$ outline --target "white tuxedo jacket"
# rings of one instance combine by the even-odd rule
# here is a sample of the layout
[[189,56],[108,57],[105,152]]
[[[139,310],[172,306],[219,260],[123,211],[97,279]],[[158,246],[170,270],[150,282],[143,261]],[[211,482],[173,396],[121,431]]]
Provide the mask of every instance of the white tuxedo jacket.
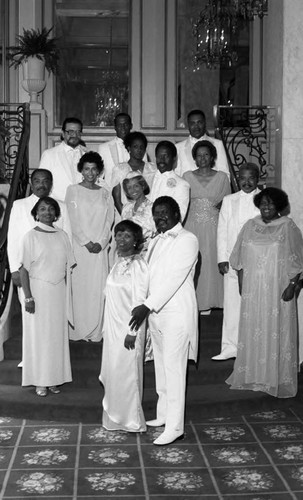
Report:
[[239,233],[245,223],[250,219],[260,214],[259,209],[254,205],[253,200],[254,196],[261,190],[257,189],[251,193],[247,194],[242,191],[228,195],[224,197],[219,215],[217,237],[217,254],[218,262],[229,262],[229,258],[237,239]]
[[[7,246],[10,271],[13,272],[18,271],[21,265],[22,259],[22,247],[24,235],[34,227],[36,226],[36,222],[32,216],[31,211],[39,198],[33,194],[26,198],[14,201],[12,208],[9,221],[8,234],[8,246]],[[66,205],[62,202],[58,202],[60,206],[61,217],[53,224],[62,229],[68,234],[70,241],[72,241],[72,235],[70,223]]]
[[158,170],[154,177],[149,199],[153,202],[160,196],[169,196],[173,198],[178,204],[180,208],[182,221],[183,221],[186,215],[188,208],[190,196],[190,187],[189,183],[178,175],[177,175],[174,170],[165,172],[162,175]]
[[198,240],[194,234],[185,230],[180,223],[163,235],[159,235],[151,240],[146,256],[149,268],[150,280],[148,297],[144,303],[151,311],[149,319],[150,323],[156,323],[158,330],[173,335],[176,328],[184,330],[184,335],[188,336],[190,346],[189,357],[196,360],[198,344],[198,315],[197,304],[193,280],[194,271],[197,259],[199,247]]
[[[115,138],[109,141],[103,143],[99,146],[98,151],[103,160],[104,164],[104,179],[107,185],[111,188],[113,188],[112,181],[112,175],[114,167],[121,163],[128,162],[129,158],[129,154],[127,150],[119,138],[115,136]],[[147,156],[145,153],[143,160],[147,163]]]
[[86,151],[85,147],[80,146],[72,148],[63,141],[58,145],[44,151],[41,157],[39,168],[43,168],[51,171],[53,178],[53,187],[50,196],[59,201],[64,202],[67,188],[69,185],[78,183],[82,181],[82,175],[77,170],[77,165],[81,157]]
[[119,146],[119,142],[117,136],[115,138],[100,145],[98,149],[98,152],[102,158],[104,163],[104,180],[108,186],[112,187],[112,174],[114,167],[122,161],[129,161],[129,155],[128,151],[124,148],[123,153],[123,160],[118,151]]
[[[192,156],[192,143],[189,136],[187,139],[176,144],[178,155],[178,160],[176,169],[176,173],[180,176],[183,176],[184,173],[189,170],[193,170],[197,169],[196,164]],[[216,148],[217,152],[217,158],[214,170],[220,170],[227,174],[229,179],[230,177],[229,169],[225,150],[222,141],[205,135],[198,140],[207,140],[213,144]]]

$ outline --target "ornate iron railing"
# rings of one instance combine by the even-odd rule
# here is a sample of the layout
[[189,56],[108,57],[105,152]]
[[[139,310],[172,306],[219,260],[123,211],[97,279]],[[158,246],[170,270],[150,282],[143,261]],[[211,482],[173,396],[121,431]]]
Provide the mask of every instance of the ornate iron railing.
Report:
[[9,270],[7,254],[7,235],[9,219],[12,206],[14,200],[25,196],[28,183],[28,147],[30,132],[30,112],[28,103],[20,104],[0,104],[0,227],[0,318],[5,308],[9,292],[11,276]]
[[279,124],[280,118],[279,108],[271,106],[223,106],[214,106],[214,116],[216,136],[223,141],[230,166],[231,180],[232,187],[234,191],[238,190],[237,174],[240,166],[245,162],[251,162],[255,163],[259,166],[260,174],[260,183],[264,185],[279,185],[280,179],[280,173],[277,168],[276,161],[276,155],[277,137],[280,128]]

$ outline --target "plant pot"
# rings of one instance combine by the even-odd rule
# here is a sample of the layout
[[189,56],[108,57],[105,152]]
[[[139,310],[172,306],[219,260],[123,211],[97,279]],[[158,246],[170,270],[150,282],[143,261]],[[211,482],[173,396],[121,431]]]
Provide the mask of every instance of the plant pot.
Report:
[[45,64],[44,60],[39,59],[34,56],[30,56],[22,63],[23,71],[23,75],[22,86],[25,91],[29,93],[30,97],[30,102],[39,104],[37,98],[39,93],[43,91],[46,85],[45,74]]

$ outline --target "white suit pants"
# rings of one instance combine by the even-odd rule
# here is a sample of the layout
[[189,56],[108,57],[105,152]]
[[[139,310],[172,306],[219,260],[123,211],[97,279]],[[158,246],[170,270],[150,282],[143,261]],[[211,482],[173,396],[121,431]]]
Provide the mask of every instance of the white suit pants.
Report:
[[157,418],[161,421],[165,422],[165,430],[170,430],[183,433],[184,429],[185,396],[186,384],[186,375],[189,344],[189,336],[177,328],[173,330],[171,328],[164,333],[159,330],[150,321],[150,329],[154,355],[156,386],[156,390],[158,395],[157,412]]
[[229,266],[229,273],[224,275],[224,291],[223,314],[222,340],[221,343],[221,351],[236,356],[237,352],[240,313],[241,299],[239,292],[237,272]]

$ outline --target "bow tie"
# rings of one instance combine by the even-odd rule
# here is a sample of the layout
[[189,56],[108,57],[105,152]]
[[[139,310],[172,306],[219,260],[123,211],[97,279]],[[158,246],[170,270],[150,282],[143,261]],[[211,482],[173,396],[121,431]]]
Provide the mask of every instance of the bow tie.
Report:
[[160,233],[158,234],[159,238],[164,239],[166,239],[170,237],[175,238],[177,237],[177,234],[173,232],[171,232],[167,231],[169,232]]

